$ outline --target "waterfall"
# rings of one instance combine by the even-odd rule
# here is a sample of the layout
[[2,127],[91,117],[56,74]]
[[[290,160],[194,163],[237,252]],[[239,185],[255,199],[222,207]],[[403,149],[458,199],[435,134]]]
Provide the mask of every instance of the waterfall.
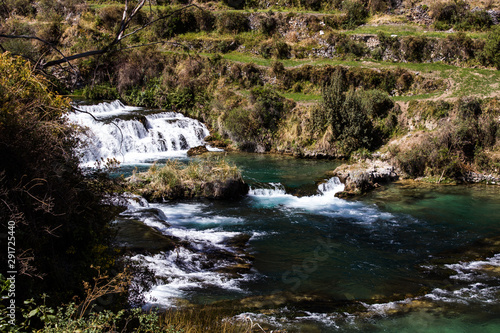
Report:
[[334,194],[344,190],[345,185],[341,183],[338,177],[332,177],[325,183],[323,183],[318,186],[318,190],[321,194],[325,195],[329,194],[336,195]]
[[248,195],[253,196],[263,196],[268,197],[279,196],[283,196],[287,194],[283,185],[279,183],[269,183],[268,186],[272,188],[250,188]]
[[111,103],[101,103],[97,105],[75,106],[76,111],[68,116],[71,121],[85,128],[85,132],[82,136],[83,144],[81,148],[81,164],[90,166],[97,160],[115,158],[122,163],[127,164],[150,161],[159,158],[164,158],[178,156],[186,156],[186,151],[193,147],[207,144],[204,139],[209,133],[205,125],[198,121],[174,112],[161,112],[147,111],[142,108],[126,106],[119,101],[115,101]]

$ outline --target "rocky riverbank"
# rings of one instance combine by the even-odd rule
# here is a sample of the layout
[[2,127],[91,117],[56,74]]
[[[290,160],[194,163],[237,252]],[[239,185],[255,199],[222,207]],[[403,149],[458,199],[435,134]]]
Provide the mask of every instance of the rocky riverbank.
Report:
[[[411,178],[394,163],[378,159],[367,159],[351,164],[342,164],[328,175],[338,177],[345,186],[344,191],[337,193],[336,196],[342,198],[347,198],[362,195],[374,189],[398,180],[403,179]],[[450,180],[454,183],[459,183],[474,184],[483,183],[489,185],[500,185],[500,176],[492,174],[483,174],[470,171],[461,176]],[[425,177],[413,179],[416,181],[441,183],[442,177],[433,178]]]
[[375,159],[373,160],[367,159],[353,164],[344,164],[336,168],[331,174],[331,175],[339,178],[341,182],[345,184],[345,190],[335,195],[342,198],[357,196],[365,193],[384,184],[386,184],[399,179],[402,175],[402,171],[388,162]]

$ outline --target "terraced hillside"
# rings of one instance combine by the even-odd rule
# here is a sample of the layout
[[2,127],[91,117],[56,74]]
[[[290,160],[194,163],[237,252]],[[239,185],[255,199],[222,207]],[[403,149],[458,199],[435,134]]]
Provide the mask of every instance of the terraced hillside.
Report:
[[[367,156],[378,149],[385,158],[394,159],[411,176],[443,174],[452,178],[470,171],[499,172],[498,136],[500,45],[500,1],[419,1],[381,0],[359,1],[280,0],[272,4],[261,0],[185,1],[58,1],[46,0],[37,2],[5,1],[2,7],[1,45],[4,50],[28,58],[50,77],[61,90],[94,99],[121,99],[130,104],[174,109],[202,120],[211,128],[213,142],[247,151],[288,153],[301,156],[330,157]],[[417,156],[426,156],[425,161],[419,161]],[[66,62],[64,56],[74,59]]]

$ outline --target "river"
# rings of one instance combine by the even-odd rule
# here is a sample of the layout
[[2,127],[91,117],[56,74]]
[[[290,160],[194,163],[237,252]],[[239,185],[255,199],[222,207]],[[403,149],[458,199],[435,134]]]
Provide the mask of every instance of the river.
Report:
[[[294,332],[500,332],[500,187],[481,185],[468,186],[426,185],[409,182],[392,184],[356,200],[344,200],[333,196],[344,187],[337,179],[325,177],[325,172],[335,168],[339,162],[322,160],[304,160],[283,156],[215,152],[240,167],[244,178],[251,186],[250,193],[240,201],[191,201],[156,203],[133,203],[117,222],[117,226],[133,219],[165,234],[185,241],[174,250],[134,255],[132,261],[153,271],[155,279],[150,289],[144,291],[146,306],[175,307],[184,302],[195,304],[226,304],[242,310],[235,318],[249,317],[271,329],[283,329]],[[127,173],[134,167],[145,168],[152,161],[152,157],[138,159],[132,144],[128,144],[127,153],[134,158],[124,163],[121,172]],[[198,128],[182,136],[192,138],[198,145],[205,130],[200,124],[184,122],[184,128]],[[188,146],[169,138],[175,157],[187,162],[185,151]],[[139,150],[142,154],[157,156],[163,149]],[[93,156],[107,156],[100,147],[93,149]],[[172,125],[174,118],[187,119],[169,113],[167,124]],[[162,134],[160,141],[175,131],[158,129]],[[86,124],[97,132],[104,132],[96,126],[88,120]],[[109,145],[101,145],[108,153]],[[141,140],[148,140],[143,132]],[[122,124],[122,133],[128,125]]]

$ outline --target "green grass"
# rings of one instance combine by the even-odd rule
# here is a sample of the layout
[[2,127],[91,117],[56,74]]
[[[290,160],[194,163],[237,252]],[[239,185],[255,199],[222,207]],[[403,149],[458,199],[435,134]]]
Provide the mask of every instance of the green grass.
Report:
[[458,97],[470,95],[487,96],[495,92],[500,91],[499,85],[500,83],[500,71],[494,70],[482,69],[462,68],[451,76],[456,82],[457,86],[452,95],[454,97]]
[[[345,31],[345,33],[349,35],[362,34],[371,34],[375,35],[381,32],[390,35],[396,35],[400,37],[405,36],[421,36],[439,38],[445,38],[451,35],[455,35],[457,33],[450,33],[443,31],[432,31],[425,27],[419,25],[411,24],[388,24],[386,25],[377,25],[379,26],[370,25],[360,26],[353,30]],[[471,38],[478,39],[484,39],[488,36],[488,32],[466,32],[466,35]]]
[[300,93],[293,93],[285,92],[287,93],[282,93],[283,96],[289,99],[291,99],[297,102],[317,101],[322,99],[321,95],[312,94]]

